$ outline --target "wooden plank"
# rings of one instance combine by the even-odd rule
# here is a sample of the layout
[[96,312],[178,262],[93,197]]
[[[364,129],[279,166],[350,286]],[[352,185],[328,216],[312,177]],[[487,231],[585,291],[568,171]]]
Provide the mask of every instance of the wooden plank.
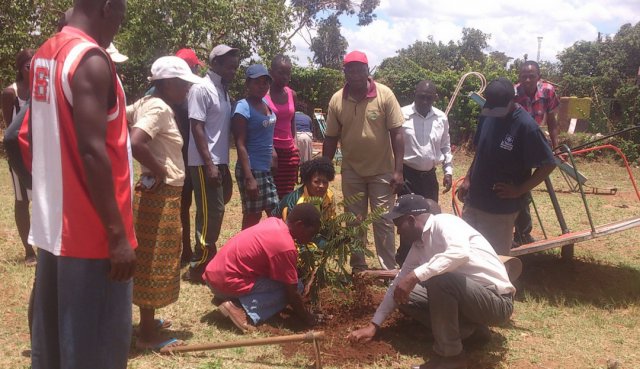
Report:
[[640,217],[639,217],[606,224],[598,227],[597,226],[594,234],[589,230],[576,232],[572,232],[558,236],[528,244],[520,246],[521,247],[511,249],[510,256],[517,256],[538,252],[549,249],[573,244],[608,235],[629,229],[635,227],[640,226]]
[[[518,259],[514,257],[498,255],[500,261],[504,264],[508,274],[510,280],[513,282],[518,279],[522,271],[522,262]],[[371,278],[376,279],[394,279],[399,272],[399,269],[394,269],[390,270],[365,270],[355,275],[359,277]]]
[[400,271],[397,269],[394,269],[390,270],[364,270],[356,275],[368,278],[390,279],[394,279],[398,273]]

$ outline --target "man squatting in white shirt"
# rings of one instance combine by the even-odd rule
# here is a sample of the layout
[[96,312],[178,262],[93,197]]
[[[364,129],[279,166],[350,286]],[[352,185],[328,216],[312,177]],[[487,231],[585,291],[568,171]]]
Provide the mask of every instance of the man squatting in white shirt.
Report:
[[[437,90],[435,84],[427,79],[418,83],[415,88],[414,103],[401,108],[405,121],[402,127],[405,141],[403,164],[403,175],[406,183],[400,195],[414,193],[438,203],[439,185],[436,173],[436,166],[441,162],[444,174],[442,184],[444,188],[443,193],[447,192],[451,189],[453,171],[448,119],[445,113],[432,105],[438,98]],[[396,261],[401,267],[412,245],[400,238],[400,246],[396,255]]]
[[438,204],[419,195],[405,195],[400,197],[392,210],[383,216],[394,221],[399,233],[413,244],[403,266],[386,293],[371,322],[366,326],[350,333],[347,338],[353,342],[370,342],[386,318],[396,307],[431,329],[434,337],[434,351],[436,355],[427,363],[412,368],[467,368],[467,360],[461,340],[480,336],[486,339],[490,336],[487,325],[501,324],[509,320],[513,310],[513,296],[516,290],[509,280],[506,269],[491,246],[483,236],[460,218],[450,214],[433,214]]

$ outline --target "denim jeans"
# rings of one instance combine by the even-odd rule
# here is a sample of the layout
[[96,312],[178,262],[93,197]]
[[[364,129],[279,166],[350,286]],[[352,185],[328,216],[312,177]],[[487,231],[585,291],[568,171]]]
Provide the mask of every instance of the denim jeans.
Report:
[[[267,320],[284,309],[289,304],[286,292],[286,286],[281,282],[276,281],[263,277],[259,277],[256,281],[251,291],[244,295],[236,296],[223,293],[210,286],[216,298],[226,300],[237,299],[254,325],[261,323]],[[297,292],[302,293],[303,288],[302,280],[298,280]]]

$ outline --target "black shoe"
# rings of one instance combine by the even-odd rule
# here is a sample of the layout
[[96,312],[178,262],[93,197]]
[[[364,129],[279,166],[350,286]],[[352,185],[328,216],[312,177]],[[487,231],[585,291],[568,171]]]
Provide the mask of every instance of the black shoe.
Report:
[[535,238],[532,237],[531,234],[524,234],[526,235],[522,235],[521,244],[527,244],[536,242]]
[[489,328],[485,325],[481,325],[476,328],[471,335],[461,340],[465,348],[468,346],[478,347],[482,346],[488,343],[491,339],[491,332]]
[[206,283],[205,282],[202,278],[203,268],[198,267],[194,268],[190,267],[183,273],[182,278],[183,280],[188,281],[193,284],[200,284],[204,285]]
[[512,248],[518,247],[527,244],[532,243],[536,241],[531,235],[532,234],[524,234],[518,235],[514,234],[514,236],[512,244]]
[[455,356],[446,357],[435,354],[429,361],[421,365],[417,365],[411,366],[411,369],[468,369],[468,363],[466,354],[463,352]]

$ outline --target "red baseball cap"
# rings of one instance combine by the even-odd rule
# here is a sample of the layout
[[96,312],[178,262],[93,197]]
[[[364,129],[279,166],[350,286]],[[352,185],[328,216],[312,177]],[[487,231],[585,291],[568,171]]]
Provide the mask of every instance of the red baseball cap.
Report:
[[175,56],[176,56],[186,61],[190,68],[191,68],[196,65],[204,66],[205,64],[199,60],[194,50],[192,49],[187,48],[183,48],[176,52]]
[[346,54],[344,58],[343,65],[345,65],[352,62],[357,62],[361,63],[368,64],[368,60],[366,54],[360,51],[353,51],[347,54]]

